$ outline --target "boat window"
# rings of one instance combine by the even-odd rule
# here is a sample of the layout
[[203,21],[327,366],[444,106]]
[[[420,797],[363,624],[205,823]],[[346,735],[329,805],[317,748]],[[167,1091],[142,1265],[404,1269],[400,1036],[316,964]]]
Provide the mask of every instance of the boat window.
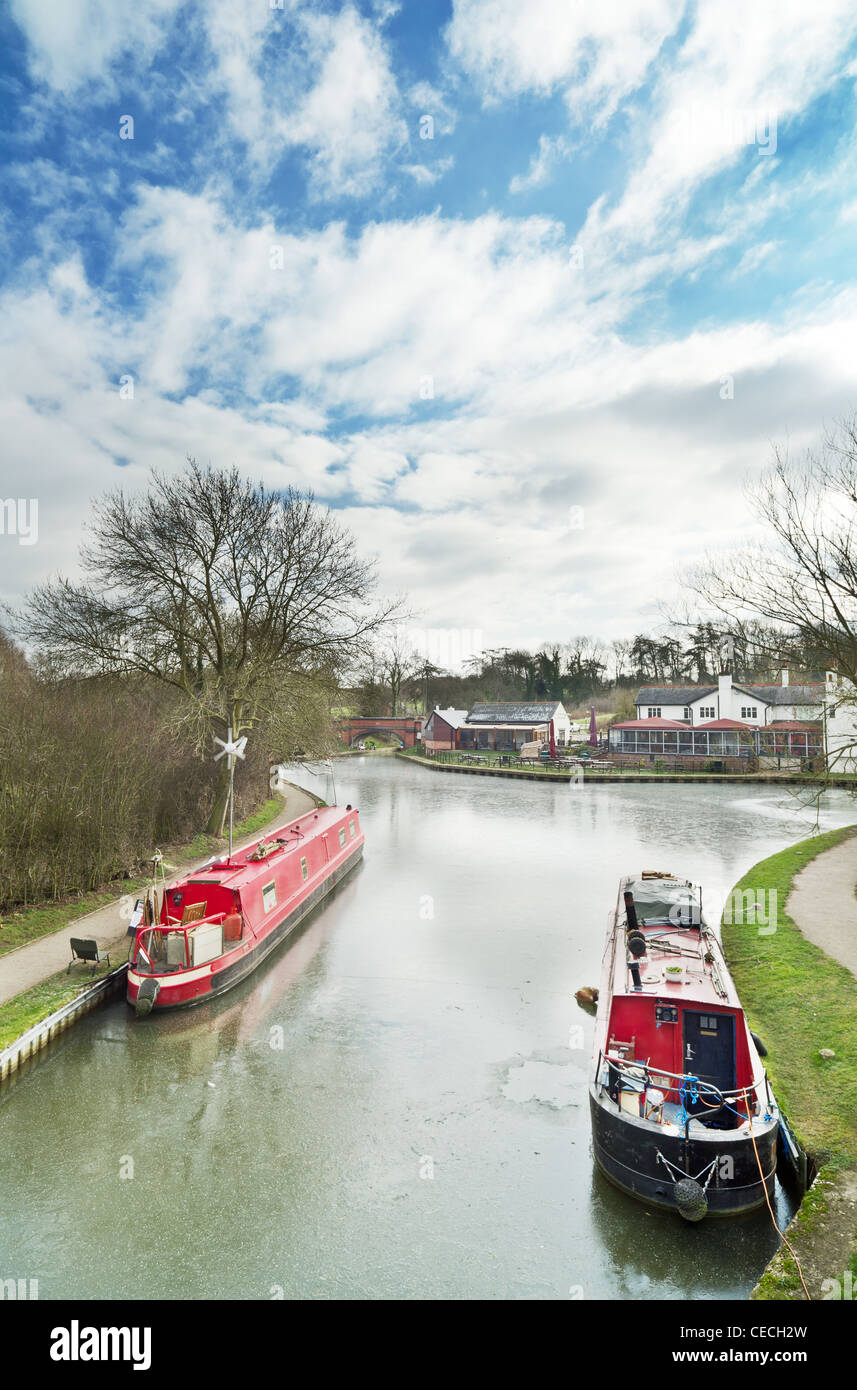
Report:
[[349,823],[349,828],[351,839],[355,836],[356,831],[355,830],[355,824],[352,819]]
[[301,866],[302,877],[305,881],[307,879],[308,875],[307,861],[305,857],[302,857],[300,862]]
[[699,1022],[700,1033],[716,1034],[718,1026],[718,1021],[717,1016],[700,1015]]
[[346,842],[346,832],[344,827],[339,828],[339,840],[340,846],[344,846]]
[[275,882],[271,882],[263,886],[262,891],[264,912],[267,912],[277,905],[276,887]]

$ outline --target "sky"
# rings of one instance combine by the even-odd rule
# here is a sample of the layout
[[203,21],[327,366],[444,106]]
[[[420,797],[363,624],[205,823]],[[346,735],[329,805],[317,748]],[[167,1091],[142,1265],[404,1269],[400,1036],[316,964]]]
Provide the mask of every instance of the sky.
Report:
[[857,9],[851,0],[601,0],[354,0],[349,4],[281,0],[8,0],[0,15],[3,186],[0,237],[0,600],[10,603],[52,573],[74,574],[91,499],[114,487],[143,488],[149,469],[179,470],[188,454],[283,487],[310,489],[352,529],[364,554],[376,556],[383,592],[409,595],[412,629],[435,660],[451,665],[472,646],[532,646],[586,632],[609,640],[658,626],[689,565],[748,539],[755,524],[743,490],[780,443],[799,453],[857,405],[855,382],[857,183]]

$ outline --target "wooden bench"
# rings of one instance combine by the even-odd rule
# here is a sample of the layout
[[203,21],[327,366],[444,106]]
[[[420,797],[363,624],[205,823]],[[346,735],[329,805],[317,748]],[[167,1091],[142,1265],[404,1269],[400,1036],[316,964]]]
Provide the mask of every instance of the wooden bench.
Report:
[[109,966],[109,953],[100,950],[96,941],[92,939],[71,938],[70,942],[72,953],[72,958],[67,968],[67,975],[76,960],[80,960],[93,963],[92,974],[94,974],[99,964],[106,959]]

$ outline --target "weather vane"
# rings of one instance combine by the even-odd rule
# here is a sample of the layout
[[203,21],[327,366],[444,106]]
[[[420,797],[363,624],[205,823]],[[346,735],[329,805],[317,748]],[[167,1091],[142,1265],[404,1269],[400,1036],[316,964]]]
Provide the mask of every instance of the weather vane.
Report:
[[231,860],[233,847],[233,813],[234,791],[234,771],[236,758],[244,759],[244,751],[247,741],[247,735],[233,741],[233,732],[231,724],[227,731],[227,740],[222,740],[215,736],[215,743],[220,745],[221,751],[215,755],[215,762],[226,755],[228,759],[228,764],[230,777],[229,792],[229,857]]

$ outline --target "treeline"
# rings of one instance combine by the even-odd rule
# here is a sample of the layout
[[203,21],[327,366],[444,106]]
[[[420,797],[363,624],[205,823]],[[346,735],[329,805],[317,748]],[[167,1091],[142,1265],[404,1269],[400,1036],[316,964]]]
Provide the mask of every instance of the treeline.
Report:
[[[211,764],[175,733],[175,699],[163,688],[116,674],[85,680],[52,679],[50,672],[39,673],[0,631],[0,909],[45,900],[64,899],[141,870],[146,859],[160,845],[192,837],[206,821],[211,797]],[[260,804],[267,781],[267,755],[259,742],[236,773],[236,813],[239,817]]]
[[544,644],[540,649],[494,648],[471,659],[464,673],[447,672],[396,642],[365,666],[360,679],[342,694],[342,703],[365,715],[425,713],[435,706],[467,708],[480,701],[560,699],[572,713],[591,703],[631,713],[634,691],[642,685],[716,683],[719,672],[729,669],[738,682],[776,683],[780,667],[788,664],[794,680],[820,678],[829,655],[798,635],[771,624],[750,621],[731,633],[711,622],[682,623],[660,634],[640,633],[629,638],[606,641],[586,635]]

